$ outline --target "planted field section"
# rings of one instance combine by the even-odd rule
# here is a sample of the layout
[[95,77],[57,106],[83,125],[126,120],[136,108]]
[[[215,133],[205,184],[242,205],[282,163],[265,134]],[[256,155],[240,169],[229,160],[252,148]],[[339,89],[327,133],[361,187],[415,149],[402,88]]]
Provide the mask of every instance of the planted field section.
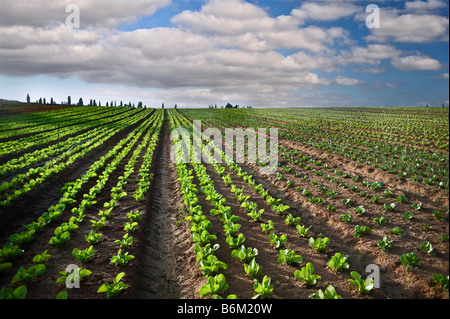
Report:
[[[342,117],[347,110],[336,109],[308,110],[237,110],[181,110],[187,121],[202,120],[202,129],[217,128],[222,134],[222,142],[214,135],[213,144],[208,140],[212,136],[203,137],[204,144],[219,146],[215,154],[220,154],[227,146],[225,130],[231,128],[247,142],[253,134],[245,128],[279,128],[278,167],[274,174],[261,173],[260,168],[265,166],[263,158],[252,158],[251,152],[244,152],[245,163],[237,164],[222,156],[222,167],[205,168],[218,173],[239,202],[232,214],[239,216],[238,234],[250,220],[256,225],[245,236],[245,244],[261,230],[269,234],[263,246],[252,245],[261,255],[265,248],[273,246],[281,255],[261,270],[272,279],[273,297],[292,298],[323,297],[326,292],[346,298],[448,298],[448,200],[448,151],[437,146],[448,144],[448,118],[448,110],[396,109],[378,113],[378,109],[351,109],[352,119]],[[369,129],[376,128],[380,136],[396,135],[399,143],[374,137],[364,137],[364,144],[356,135],[366,136]],[[399,132],[408,126],[408,119],[418,131],[403,140]],[[286,259],[287,255],[300,261],[280,269],[274,266]],[[431,131],[436,137],[434,144],[420,143]],[[227,203],[232,202],[225,187],[221,193]],[[355,137],[343,131],[356,126]],[[364,279],[375,273],[373,286]],[[329,122],[338,124],[339,129],[324,124]],[[271,260],[264,255],[260,265]],[[234,157],[237,147],[231,141],[233,152]],[[397,116],[403,116],[405,120],[400,124]],[[300,287],[294,289],[294,282],[300,283]],[[413,166],[417,167],[416,171],[406,169]],[[364,158],[359,158],[358,154],[366,154]]]
[[[113,107],[69,107],[1,118],[0,131],[0,298],[58,298],[81,299],[111,298],[192,299],[211,298],[300,299],[317,298],[370,299],[403,298],[448,298],[449,240],[448,207],[448,110],[419,108],[285,109],[162,110]],[[255,154],[244,146],[252,141],[257,142]],[[270,128],[278,128],[278,142],[273,141]],[[275,164],[273,173],[266,170],[271,164]],[[231,129],[233,140],[226,138]],[[201,120],[201,128],[192,124]]]

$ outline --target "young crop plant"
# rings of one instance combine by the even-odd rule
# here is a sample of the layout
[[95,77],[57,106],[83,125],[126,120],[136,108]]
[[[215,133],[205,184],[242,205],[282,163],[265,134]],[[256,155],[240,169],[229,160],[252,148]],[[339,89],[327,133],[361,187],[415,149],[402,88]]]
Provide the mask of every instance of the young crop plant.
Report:
[[412,220],[416,219],[414,215],[410,212],[404,212],[406,213],[402,215],[403,218],[408,221],[412,221]]
[[271,233],[269,236],[269,241],[275,249],[282,247],[287,241],[287,236],[286,234],[282,234],[281,236],[276,235],[275,233]]
[[351,222],[353,219],[353,217],[350,212],[345,212],[347,213],[342,214],[339,219],[341,221],[347,224]]
[[337,293],[335,289],[332,285],[328,285],[324,292],[320,288],[315,295],[315,299],[323,299],[321,300],[330,299],[341,299],[343,298],[339,295]]
[[0,300],[11,299],[25,299],[28,292],[28,291],[25,285],[23,285],[16,288],[6,287],[1,288],[0,291]]
[[362,279],[360,274],[356,271],[352,271],[350,276],[354,279],[349,279],[349,283],[357,288],[358,295],[359,294],[369,294],[372,290],[374,287],[374,280],[372,279]]
[[379,225],[383,225],[386,224],[387,221],[385,216],[380,216],[382,217],[376,217],[374,218],[374,222]]
[[283,249],[285,250],[280,250],[278,260],[277,260],[279,264],[288,263],[286,264],[290,265],[294,263],[300,264],[303,260],[303,258],[301,255],[297,255],[295,251],[291,249]]
[[304,282],[305,282],[306,285],[311,286],[316,285],[317,281],[322,276],[314,274],[314,265],[310,262],[308,262],[305,266],[300,269],[302,270],[296,270],[294,273],[295,278]]
[[285,219],[285,221],[284,221],[286,225],[294,225],[294,226],[300,223],[301,222],[301,218],[300,217],[296,217],[294,218],[292,214],[288,214]]
[[224,269],[228,269],[228,265],[225,263],[219,260],[218,259],[215,255],[211,254],[205,258],[200,261],[199,269],[203,271],[203,276],[207,277],[213,275],[215,275],[219,273],[220,268]]
[[117,275],[113,283],[112,284],[108,283],[103,284],[98,290],[97,293],[107,293],[107,298],[110,299],[117,296],[129,287],[130,286],[121,281],[121,279],[125,276],[125,272],[122,272]]
[[284,212],[290,208],[289,205],[288,205],[278,204],[280,205],[275,205],[271,206],[271,208],[276,214],[280,215]]
[[401,227],[397,226],[395,227],[390,230],[389,229],[389,233],[393,234],[401,238],[404,236],[403,229]]
[[300,225],[296,225],[297,234],[301,237],[307,237],[309,230],[310,232],[311,227],[308,227]]
[[255,282],[254,286],[254,290],[256,293],[252,298],[252,299],[256,299],[260,298],[264,299],[267,298],[273,294],[273,285],[271,285],[271,279],[266,274],[261,281],[262,282],[256,281]]
[[129,237],[129,233],[127,233],[123,236],[122,240],[115,240],[114,242],[119,245],[123,249],[129,249],[133,243],[134,238],[130,236]]
[[93,245],[97,244],[100,239],[100,238],[102,235],[101,233],[97,233],[93,230],[92,230],[88,233],[89,234],[85,236],[85,240],[89,243]]
[[382,240],[379,240],[377,241],[377,245],[381,248],[383,252],[385,252],[389,249],[395,248],[394,247],[394,245],[393,240],[389,240],[385,235]]
[[38,264],[44,264],[52,257],[49,253],[48,255],[48,250],[46,250],[41,254],[39,254],[34,257],[32,261],[33,263]]
[[364,206],[361,205],[355,208],[354,209],[354,210],[358,216],[361,216],[365,214],[366,212],[366,210]]
[[354,233],[354,237],[357,238],[362,236],[365,235],[371,234],[371,228],[367,226],[363,226],[357,225],[355,227]]
[[246,238],[242,233],[239,233],[237,237],[232,237],[234,236],[228,235],[226,238],[226,242],[229,246],[231,248],[238,248],[245,242]]
[[122,254],[122,250],[120,248],[116,255],[113,255],[110,260],[110,264],[112,265],[119,266],[123,266],[127,265],[129,261],[135,258],[135,256],[131,255],[129,255],[129,252]]
[[330,243],[330,239],[327,237],[320,237],[315,240],[313,237],[310,237],[308,242],[311,247],[317,251],[322,253],[326,251],[327,248]]
[[251,209],[249,213],[247,215],[251,217],[255,222],[259,221],[261,219],[263,212],[264,214],[264,209]]
[[434,283],[438,284],[438,285],[442,286],[442,289],[447,292],[449,291],[449,277],[448,275],[433,273],[432,278]]
[[339,271],[350,268],[349,267],[348,258],[348,256],[338,252],[333,256],[332,256],[328,262],[329,267],[333,270],[335,271]]
[[196,263],[203,259],[205,259],[209,256],[214,254],[220,247],[220,245],[218,244],[213,245],[215,246],[211,246],[211,244],[208,244],[203,247],[198,244],[197,243],[194,247],[194,251],[197,255]]
[[272,220],[268,220],[267,224],[261,223],[261,228],[264,232],[268,233],[272,232],[274,228],[274,224]]
[[233,250],[231,254],[233,258],[239,259],[242,263],[248,263],[258,255],[258,249],[256,248],[247,248],[243,245],[238,249]]
[[94,254],[93,246],[90,246],[90,247],[84,250],[81,250],[77,248],[74,248],[72,252],[72,256],[82,263],[86,263],[90,261]]
[[395,210],[396,206],[396,204],[394,203],[389,203],[391,204],[386,203],[382,206],[384,206],[384,210],[387,212],[390,212]]
[[1,250],[0,248],[0,262],[5,262],[20,254],[24,252],[20,247],[11,242],[9,242],[3,246]]
[[35,234],[35,230],[28,230],[30,231],[26,231],[19,233],[14,234],[9,237],[9,241],[14,243],[25,244],[31,242],[33,239],[33,235]]
[[226,283],[226,279],[224,275],[223,274],[219,274],[217,275],[208,277],[205,285],[202,286],[199,291],[200,296],[205,297],[212,295],[220,294],[224,292],[228,289],[229,285]]
[[406,269],[411,270],[417,268],[419,264],[420,259],[418,258],[416,253],[414,252],[409,252],[411,253],[403,254],[401,255],[400,260],[401,263],[406,266]]
[[138,222],[139,218],[144,214],[144,212],[138,211],[132,211],[128,213],[127,212],[127,216],[131,221],[135,222]]
[[25,267],[20,267],[18,271],[14,276],[12,279],[11,284],[13,285],[19,282],[23,283],[26,285],[35,280],[46,271],[46,268],[44,264],[37,264],[27,269],[23,268]]
[[255,258],[253,258],[250,262],[249,264],[244,264],[244,268],[246,275],[248,275],[255,279],[261,276],[262,272],[262,267],[257,263]]
[[132,233],[136,231],[136,226],[137,228],[138,224],[137,222],[131,222],[133,223],[127,222],[124,225],[124,226],[123,230],[128,233]]
[[418,249],[427,253],[433,256],[435,256],[436,255],[433,248],[432,244],[428,241],[424,241],[418,248]]

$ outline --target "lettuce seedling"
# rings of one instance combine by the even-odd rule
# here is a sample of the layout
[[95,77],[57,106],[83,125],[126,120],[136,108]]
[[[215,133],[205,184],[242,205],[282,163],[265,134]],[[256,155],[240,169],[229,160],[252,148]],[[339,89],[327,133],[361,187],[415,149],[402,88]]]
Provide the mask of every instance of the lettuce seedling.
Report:
[[231,221],[223,225],[224,232],[226,236],[229,235],[234,235],[240,230],[241,226],[240,224],[236,224]]
[[81,250],[77,248],[73,249],[72,254],[72,256],[78,260],[83,263],[86,263],[90,261],[90,260],[93,256],[94,255],[93,246],[90,246],[90,247],[84,250]]
[[23,244],[31,242],[33,239],[33,235],[35,234],[35,230],[28,230],[30,231],[26,231],[19,233],[14,234],[9,237],[9,241],[14,243],[18,243]]
[[290,225],[295,225],[300,223],[301,222],[301,218],[300,217],[296,217],[294,218],[292,214],[288,214],[286,217],[285,222],[284,220],[285,224]]
[[244,264],[244,267],[245,273],[253,278],[258,278],[262,273],[262,268],[256,261],[254,257],[249,264]]
[[434,250],[431,243],[428,241],[424,241],[418,248],[418,249],[427,253],[434,256],[435,254]]
[[93,245],[97,243],[102,235],[101,233],[97,233],[93,230],[92,230],[88,233],[89,234],[85,236],[85,240],[89,243]]
[[133,243],[134,238],[133,237],[129,237],[129,233],[126,233],[123,237],[123,239],[121,240],[115,240],[115,243],[120,245],[122,249],[129,249]]
[[366,210],[364,206],[361,205],[355,208],[354,209],[354,210],[358,216],[361,216],[365,214],[366,212]]
[[16,288],[4,287],[0,289],[0,300],[9,299],[25,299],[28,291],[25,285],[23,285]]
[[338,252],[333,256],[331,258],[328,263],[328,264],[331,269],[335,271],[339,271],[344,269],[348,269],[349,267],[348,260],[348,256],[344,255],[343,254]]
[[335,289],[332,285],[328,285],[324,292],[320,289],[319,289],[315,296],[316,299],[341,299],[343,298],[339,295],[337,293]]
[[117,254],[112,256],[110,260],[110,264],[112,265],[119,266],[125,266],[131,260],[135,258],[135,256],[131,255],[129,255],[129,252],[127,252],[123,254],[122,253],[121,249],[120,249]]
[[269,233],[272,231],[273,231],[274,225],[273,221],[272,220],[268,220],[267,224],[262,223],[261,226],[261,228],[264,232]]
[[44,264],[38,264],[26,269],[25,269],[21,266],[18,271],[14,276],[11,282],[12,286],[13,285],[18,282],[22,282],[26,284],[28,284],[32,281],[36,279],[45,272],[46,268]]
[[300,237],[306,237],[311,228],[312,227],[307,227],[300,225],[296,225],[297,233]]
[[241,233],[240,232],[236,238],[230,235],[229,234],[226,238],[226,242],[229,246],[231,248],[238,248],[243,244],[246,239],[246,237]]
[[314,249],[319,252],[325,252],[330,242],[330,239],[327,237],[323,237],[325,238],[320,237],[315,240],[313,239],[315,238],[311,237],[309,239],[309,245]]
[[358,288],[358,294],[364,293],[365,294],[369,294],[374,287],[374,280],[372,279],[366,279],[366,280],[361,278],[360,274],[355,271],[351,271],[351,277],[354,279],[349,279],[349,283],[354,286]]
[[300,263],[304,260],[303,259],[301,255],[297,255],[295,251],[291,249],[283,249],[285,250],[280,250],[278,260],[277,260],[279,264],[281,264],[286,263],[290,265],[294,263]]
[[290,208],[290,206],[288,205],[278,204],[280,205],[275,205],[271,206],[271,209],[275,211],[275,213],[279,215],[281,214]]
[[223,274],[219,274],[217,275],[208,277],[206,284],[200,288],[199,293],[202,297],[206,297],[208,296],[222,293],[227,290],[229,286],[226,282],[225,276]]
[[[448,274],[446,277],[444,274],[439,274],[435,273],[432,275],[433,281],[433,282],[441,286],[442,286],[443,290],[447,292],[449,291],[449,278]],[[1,300],[1,296],[0,298]]]
[[98,221],[94,220],[90,220],[90,223],[91,221],[93,227],[97,228],[99,230],[103,229],[106,224],[106,218],[102,217],[101,220]]
[[20,249],[19,246],[14,245],[14,243],[10,242],[8,242],[8,243],[4,245],[0,251],[0,261],[3,262],[7,261],[20,254],[24,252],[24,250]]
[[315,285],[316,285],[318,279],[322,278],[321,277],[320,275],[315,275],[314,272],[314,266],[312,263],[308,262],[305,267],[302,267],[301,270],[296,270],[294,273],[295,278],[296,278],[305,282],[308,286]]
[[404,230],[400,227],[397,226],[395,227],[390,230],[389,229],[389,233],[399,236],[401,239],[404,236],[403,231]]
[[124,290],[128,288],[130,286],[128,285],[127,285],[123,282],[121,280],[125,274],[124,272],[118,274],[116,278],[112,284],[108,283],[103,284],[98,290],[97,293],[107,293],[107,298],[109,299],[118,295]]
[[199,267],[199,269],[203,271],[203,276],[207,277],[208,276],[215,275],[219,272],[220,268],[227,269],[228,269],[228,265],[225,263],[219,260],[218,259],[215,255],[210,255],[204,259],[201,259]]
[[91,270],[80,268],[78,270],[77,276],[73,276],[72,274],[65,271],[60,271],[59,274],[61,275],[56,281],[56,283],[66,283],[68,277],[71,276],[71,281],[72,285],[74,283],[76,278],[80,279],[80,280],[92,274]]
[[247,215],[251,217],[255,222],[261,219],[263,212],[264,214],[264,209],[256,210],[258,209],[252,209]]
[[47,253],[48,251],[49,250],[45,250],[42,254],[39,254],[34,257],[32,261],[33,263],[38,264],[45,264],[51,257],[51,255]]
[[387,224],[386,223],[386,217],[384,216],[380,216],[382,217],[376,217],[374,218],[374,222],[379,225]]
[[217,236],[216,235],[212,235],[206,230],[204,230],[200,233],[193,233],[191,237],[191,240],[196,243],[201,244],[199,245],[204,246],[209,243],[210,243],[211,240],[216,240],[217,238]]
[[131,222],[126,222],[124,225],[124,231],[128,233],[130,233],[135,232],[136,228],[138,225],[138,223],[137,222],[129,223]]
[[135,211],[133,212],[134,211],[127,213],[127,217],[132,221],[134,222],[138,222],[140,216],[144,214],[143,212],[139,211]]
[[285,234],[280,235],[282,236],[278,236],[274,233],[271,233],[269,236],[270,242],[274,248],[275,249],[282,247],[286,242],[287,240],[287,235]]
[[389,249],[392,249],[394,247],[393,240],[390,240],[386,237],[384,237],[383,240],[378,240],[377,245],[381,248],[383,252],[385,252]]
[[66,241],[70,239],[70,234],[68,231],[64,231],[66,232],[56,234],[55,236],[51,237],[50,241],[49,239],[49,244],[57,247],[61,247]]
[[411,270],[418,267],[420,259],[418,258],[416,253],[415,252],[411,252],[407,254],[402,254],[400,258],[401,263],[406,266],[406,269]]
[[271,284],[271,278],[266,275],[265,275],[262,280],[261,282],[255,281],[254,287],[254,291],[257,293],[252,297],[252,299],[263,298],[267,298],[273,294],[273,287]]
[[211,247],[211,244],[207,244],[206,246],[202,248],[199,244],[196,244],[194,247],[194,251],[195,251],[197,255],[197,259],[196,262],[198,262],[203,259],[205,259],[209,256],[214,254],[220,247],[220,245],[219,244],[215,244],[215,245]]
[[363,226],[357,225],[355,227],[354,233],[354,237],[356,238],[360,237],[364,235],[371,234],[371,228],[367,226]]
[[258,251],[257,248],[247,248],[243,245],[238,249],[233,250],[231,254],[233,258],[239,259],[242,263],[246,263],[251,261],[252,259],[258,255]]

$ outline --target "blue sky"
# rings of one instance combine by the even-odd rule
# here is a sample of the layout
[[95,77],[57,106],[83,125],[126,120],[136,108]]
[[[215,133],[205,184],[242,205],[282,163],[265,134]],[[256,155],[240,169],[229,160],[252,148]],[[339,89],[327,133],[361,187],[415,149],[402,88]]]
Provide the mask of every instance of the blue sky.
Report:
[[[449,3],[441,0],[378,1],[326,0],[322,1],[268,0],[136,0],[131,2],[116,0],[57,0],[51,1],[1,0],[0,36],[0,98],[24,101],[27,94],[34,100],[53,97],[57,102],[64,101],[70,94],[72,101],[96,99],[104,105],[107,101],[140,102],[152,107],[177,105],[181,107],[205,107],[211,104],[224,105],[228,103],[257,107],[312,106],[381,106],[448,105],[449,43]],[[80,14],[80,28],[69,28],[66,24],[66,6],[70,3],[77,4]],[[366,6],[374,3],[379,6],[380,28],[368,29]]]

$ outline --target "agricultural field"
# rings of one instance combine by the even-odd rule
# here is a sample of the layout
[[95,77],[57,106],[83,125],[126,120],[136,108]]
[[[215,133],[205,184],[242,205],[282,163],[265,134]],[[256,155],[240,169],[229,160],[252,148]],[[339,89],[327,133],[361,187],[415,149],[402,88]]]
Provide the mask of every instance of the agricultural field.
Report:
[[[0,113],[0,298],[53,299],[57,298],[80,299],[200,299],[223,298],[288,299],[331,298],[354,299],[448,299],[449,243],[449,108],[310,108],[274,109],[155,109],[120,107],[91,107],[85,106]],[[258,157],[242,146],[255,138],[250,129],[265,131],[268,143],[275,128],[279,140],[268,145],[258,138]],[[262,170],[273,154],[276,160],[273,173]],[[229,141],[226,132],[233,128],[237,138]],[[202,122],[200,132],[193,124]]]

